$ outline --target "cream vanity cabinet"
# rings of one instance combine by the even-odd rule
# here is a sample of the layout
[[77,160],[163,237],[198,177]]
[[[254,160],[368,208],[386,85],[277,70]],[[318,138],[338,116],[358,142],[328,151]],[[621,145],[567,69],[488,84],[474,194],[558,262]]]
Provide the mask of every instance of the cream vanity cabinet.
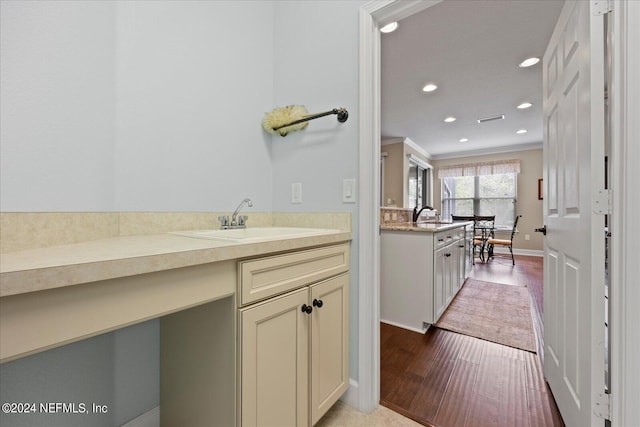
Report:
[[349,382],[348,356],[349,338],[349,250],[348,243],[275,256],[241,261],[238,267],[239,304],[238,315],[238,424],[244,427],[255,426],[306,426],[315,424],[348,388]]
[[468,273],[465,269],[465,258],[467,249],[465,237],[465,223],[458,225],[450,225],[429,229],[381,230],[381,266],[380,299],[381,321],[418,332],[425,332],[428,327],[439,319],[453,299],[462,285]]

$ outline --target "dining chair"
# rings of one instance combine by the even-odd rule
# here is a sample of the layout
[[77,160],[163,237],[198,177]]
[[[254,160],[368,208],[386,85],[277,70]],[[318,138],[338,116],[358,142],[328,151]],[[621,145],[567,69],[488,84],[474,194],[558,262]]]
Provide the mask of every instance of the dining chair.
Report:
[[517,215],[515,219],[513,227],[511,233],[510,239],[498,239],[492,238],[487,241],[488,251],[488,255],[490,259],[494,256],[493,252],[496,245],[508,248],[510,252],[512,260],[512,263],[515,267],[515,260],[513,252],[513,241],[519,219],[523,215]]
[[455,215],[451,215],[452,221],[474,221],[474,217],[473,215],[469,216],[463,216]]
[[[469,225],[465,229],[465,239],[469,244],[469,254],[472,264],[473,263],[474,251],[473,253],[474,248],[472,242],[473,242],[474,230],[471,229]],[[452,222],[463,221],[474,221],[474,215],[467,216],[459,215],[451,215]]]
[[495,224],[495,215],[490,215],[486,216],[474,215],[474,222],[473,239],[472,250],[472,256],[473,264],[475,264],[476,249],[479,248],[479,257],[484,263],[484,250],[487,245],[488,240],[494,238]]

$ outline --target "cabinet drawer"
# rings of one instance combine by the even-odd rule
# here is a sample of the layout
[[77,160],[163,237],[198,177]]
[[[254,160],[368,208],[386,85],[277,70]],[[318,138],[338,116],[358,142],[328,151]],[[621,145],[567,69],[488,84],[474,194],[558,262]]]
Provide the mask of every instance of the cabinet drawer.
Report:
[[441,231],[435,234],[435,238],[434,241],[436,249],[445,246],[449,244],[453,241],[458,239],[458,230],[454,229],[450,230]]
[[239,263],[238,285],[241,305],[245,305],[304,286],[349,270],[349,244],[344,244],[335,246],[326,247],[276,256],[244,261]]

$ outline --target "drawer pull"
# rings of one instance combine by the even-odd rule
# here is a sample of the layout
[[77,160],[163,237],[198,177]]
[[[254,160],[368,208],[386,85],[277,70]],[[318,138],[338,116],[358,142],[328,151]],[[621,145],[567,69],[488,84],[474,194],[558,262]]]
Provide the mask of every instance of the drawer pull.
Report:
[[447,239],[451,239],[452,237],[453,236],[449,235],[445,237],[447,237]]
[[312,304],[313,304],[314,308],[315,307],[321,308],[323,306],[323,302],[322,300],[314,299]]
[[306,313],[308,314],[312,313],[313,310],[312,307],[305,304],[303,304],[301,310]]
[[444,254],[446,257],[450,257],[451,255],[451,253],[446,253]]

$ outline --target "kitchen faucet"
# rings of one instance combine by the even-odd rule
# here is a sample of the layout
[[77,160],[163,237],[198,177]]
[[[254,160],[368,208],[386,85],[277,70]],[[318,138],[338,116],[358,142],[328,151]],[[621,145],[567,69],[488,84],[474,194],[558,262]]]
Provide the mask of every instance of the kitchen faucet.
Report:
[[418,212],[417,207],[418,206],[414,207],[413,212],[412,222],[416,223],[418,219],[421,212],[425,209],[433,210],[433,208],[429,206],[425,205],[419,210]]
[[249,208],[253,206],[251,199],[245,197],[240,203],[233,213],[230,222],[228,216],[219,216],[218,219],[221,223],[221,229],[231,229],[246,228],[246,221],[248,217],[244,215],[237,216],[242,206],[246,203]]

